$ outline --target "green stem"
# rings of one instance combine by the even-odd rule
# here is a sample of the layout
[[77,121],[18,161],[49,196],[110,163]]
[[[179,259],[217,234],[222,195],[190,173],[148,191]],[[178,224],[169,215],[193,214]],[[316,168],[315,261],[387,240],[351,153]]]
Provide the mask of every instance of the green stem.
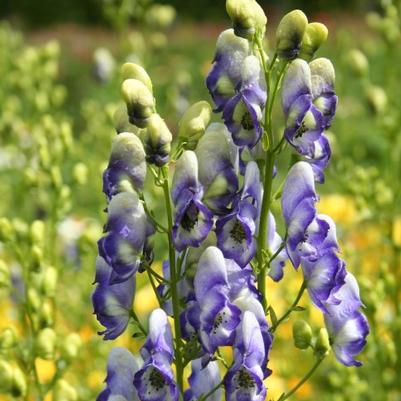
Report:
[[289,398],[309,379],[320,365],[324,359],[324,358],[325,357],[317,359],[317,360],[310,370],[298,383],[291,391],[281,396],[278,401],[283,401]]
[[148,333],[147,332],[145,328],[143,326],[138,317],[133,309],[131,309],[130,314],[133,319],[137,324],[139,328],[144,335],[146,337]]
[[175,250],[172,236],[173,220],[173,212],[168,179],[168,167],[164,166],[162,169],[163,179],[163,188],[166,205],[166,209],[168,222],[169,261],[170,269],[172,303],[174,319],[175,335],[175,361],[177,377],[177,383],[182,394],[183,392],[183,377],[182,338],[179,318],[180,312],[178,293],[177,288],[177,274],[176,267]]

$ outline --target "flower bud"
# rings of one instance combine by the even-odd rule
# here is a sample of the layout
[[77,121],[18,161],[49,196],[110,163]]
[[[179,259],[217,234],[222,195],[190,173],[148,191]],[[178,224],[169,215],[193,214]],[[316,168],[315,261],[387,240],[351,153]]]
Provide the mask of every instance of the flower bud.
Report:
[[12,327],[7,327],[1,331],[0,334],[0,351],[6,351],[12,348],[16,345],[17,341],[17,335],[15,329]]
[[319,331],[316,341],[315,348],[315,353],[318,358],[322,358],[328,354],[331,347],[330,344],[329,336],[327,331],[325,328],[321,328]]
[[76,401],[77,399],[77,394],[75,389],[66,381],[62,379],[61,379],[59,380],[58,380],[54,388],[53,393],[53,401]]
[[172,135],[164,120],[157,114],[153,114],[149,119],[147,128],[143,135],[143,139],[147,162],[159,166],[163,166],[168,160],[171,148]]
[[31,249],[32,263],[31,267],[32,271],[37,272],[39,272],[42,264],[43,262],[43,252],[42,248],[36,245],[33,245]]
[[86,185],[86,184],[88,180],[88,166],[81,162],[80,163],[76,163],[73,168],[73,177],[75,181],[77,184],[82,186]]
[[52,326],[54,324],[54,320],[53,316],[54,316],[52,304],[50,300],[45,300],[42,304],[38,314],[38,326],[44,328]]
[[293,329],[293,334],[294,344],[296,348],[302,349],[306,349],[310,346],[312,338],[312,330],[308,323],[303,320],[298,320],[294,322]]
[[30,238],[32,243],[35,244],[42,244],[44,240],[45,234],[45,223],[41,220],[36,220],[31,224],[30,229]]
[[0,360],[0,393],[6,393],[10,391],[13,381],[13,369],[11,365],[7,362],[3,360]]
[[9,288],[10,286],[10,272],[8,267],[4,261],[2,260],[0,260],[0,289],[3,288]]
[[174,20],[176,15],[176,11],[173,7],[169,5],[159,4],[153,4],[148,10],[146,15],[146,19],[149,25],[154,29],[161,29],[163,30],[167,28],[172,24]]
[[118,107],[115,111],[113,115],[113,120],[115,129],[118,134],[124,132],[131,132],[139,135],[140,129],[134,125],[132,125],[129,121],[126,107],[122,106]]
[[61,188],[63,180],[60,168],[57,166],[52,166],[50,171],[51,181],[54,188],[59,189]]
[[47,360],[52,360],[54,356],[57,337],[53,329],[49,328],[45,328],[39,332],[35,343],[35,347],[36,355],[41,358]]
[[7,218],[3,217],[4,218],[0,218],[0,242],[7,242],[11,240],[13,236],[13,228],[10,222]]
[[122,94],[126,104],[130,123],[131,123],[141,128],[147,127],[150,118],[155,112],[155,100],[152,93],[144,83],[136,79],[126,79],[122,85]]
[[32,308],[33,311],[37,311],[40,307],[40,298],[37,292],[34,288],[29,288],[27,296],[27,300],[30,308]]
[[368,61],[366,57],[360,50],[356,49],[353,49],[348,52],[347,60],[348,58],[348,63],[351,69],[355,75],[360,76],[366,76],[368,72],[369,66]]
[[370,85],[366,88],[365,95],[366,97],[368,102],[372,109],[375,114],[380,114],[386,109],[388,101],[386,93],[383,88],[382,88],[378,86]]
[[297,57],[301,49],[301,45],[308,22],[307,18],[301,10],[293,10],[285,15],[279,23],[276,34],[276,39],[277,53],[279,57],[285,60],[291,60]]
[[179,131],[178,135],[181,141],[185,143],[184,149],[194,150],[198,142],[198,141],[205,131],[206,127],[210,121],[212,112],[212,109],[209,103],[205,101],[201,101],[196,103],[189,107],[182,117],[179,123]]
[[[12,231],[14,231],[18,239],[18,240],[22,241],[26,239],[28,231],[28,227],[27,223],[19,218],[15,218],[12,222]],[[1,227],[1,222],[0,225]]]
[[121,67],[121,71],[122,79],[125,80],[130,79],[134,79],[139,81],[143,83],[148,88],[150,92],[153,92],[153,88],[151,78],[143,67],[137,64],[133,63],[126,63]]
[[11,387],[10,390],[11,394],[15,397],[25,397],[27,390],[27,385],[25,376],[23,372],[17,367],[16,366],[13,370]]
[[316,22],[308,23],[303,37],[299,56],[307,61],[311,60],[316,52],[327,39],[328,33],[328,29],[324,24]]
[[67,337],[63,339],[59,346],[61,357],[65,360],[69,362],[76,358],[78,354],[80,348],[82,344],[82,341],[80,337],[77,333],[70,333]]
[[43,274],[42,285],[42,291],[45,296],[50,297],[54,297],[56,291],[58,274],[57,269],[52,266],[48,266],[45,270]]
[[226,11],[233,23],[233,27],[236,35],[248,39],[252,39],[255,34],[259,31],[262,35],[264,35],[267,18],[261,6],[254,0],[226,0]]

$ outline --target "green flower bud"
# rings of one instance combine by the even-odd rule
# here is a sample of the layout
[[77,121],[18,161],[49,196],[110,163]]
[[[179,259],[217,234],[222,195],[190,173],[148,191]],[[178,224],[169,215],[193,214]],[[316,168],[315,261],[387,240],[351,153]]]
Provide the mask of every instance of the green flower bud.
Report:
[[139,134],[140,130],[139,128],[134,125],[132,125],[129,121],[126,107],[122,106],[120,106],[115,111],[113,115],[113,120],[115,129],[118,134],[122,132],[129,132],[137,134]]
[[13,381],[13,369],[11,365],[7,362],[3,360],[0,360],[0,393],[2,392],[6,393],[10,391]]
[[35,311],[39,310],[41,302],[37,291],[33,288],[29,288],[27,296],[27,300],[30,308],[34,311]]
[[75,181],[77,184],[82,186],[86,185],[88,178],[88,169],[87,165],[81,162],[80,163],[76,163],[73,168],[73,177]]
[[146,15],[146,19],[149,25],[154,29],[161,29],[163,30],[167,28],[172,24],[174,20],[176,15],[176,11],[173,7],[169,5],[159,4],[153,4],[148,10]]
[[308,323],[306,321],[302,320],[298,320],[294,322],[293,327],[293,334],[294,344],[296,348],[302,349],[306,349],[311,345],[312,335],[312,330]]
[[35,347],[36,355],[41,358],[47,360],[52,360],[54,357],[57,337],[56,334],[52,328],[43,328],[38,334],[35,343]]
[[179,123],[179,130],[178,134],[180,141],[185,142],[184,149],[194,150],[200,138],[204,134],[206,127],[210,122],[212,111],[212,109],[209,103],[205,101],[201,101],[196,103],[189,107],[182,117]]
[[12,327],[7,327],[1,331],[0,334],[0,350],[2,351],[6,351],[12,348],[16,345],[17,341],[17,334],[14,328]]
[[329,337],[327,330],[325,328],[321,328],[316,339],[315,350],[315,355],[319,358],[321,358],[327,355],[331,349]]
[[76,358],[78,354],[80,348],[82,344],[82,341],[78,333],[72,333],[67,336],[67,337],[63,339],[59,346],[59,349],[61,357],[65,360],[69,362],[70,362]]
[[366,57],[360,50],[356,49],[351,49],[353,50],[350,50],[347,57],[349,65],[353,73],[358,76],[366,76],[368,72],[369,66],[369,65],[368,61]]
[[164,120],[157,114],[153,114],[149,119],[147,129],[144,131],[143,138],[146,156],[146,160],[150,163],[159,166],[163,166],[168,160],[171,148],[172,135]]
[[25,376],[23,372],[17,367],[16,366],[13,370],[11,387],[10,390],[11,394],[15,397],[24,397],[26,396],[27,388],[27,384]]
[[60,126],[59,135],[63,145],[66,150],[71,150],[73,146],[73,138],[72,129],[71,125],[67,122],[63,121]]
[[[28,227],[27,223],[19,218],[16,218],[12,220],[12,224],[13,230],[15,233],[19,241],[22,241],[26,239],[28,231]],[[1,222],[0,225],[1,227]]]
[[313,58],[316,52],[327,39],[328,33],[328,29],[324,24],[316,22],[308,24],[305,31],[302,41],[301,46],[299,57],[309,61]]
[[121,71],[122,79],[125,80],[130,79],[134,79],[139,81],[143,83],[150,91],[151,92],[153,92],[153,88],[151,78],[143,67],[137,64],[133,63],[126,63],[121,67]]
[[0,242],[7,242],[11,240],[13,236],[13,228],[10,222],[7,218],[3,217],[1,218],[0,219]]
[[31,249],[32,263],[31,267],[32,271],[37,272],[39,272],[41,268],[41,266],[43,262],[43,252],[42,248],[36,245],[33,245]]
[[37,173],[33,168],[29,167],[28,167],[24,169],[23,173],[24,177],[24,181],[25,181],[27,186],[31,187],[35,187],[37,185],[38,181]]
[[279,57],[285,60],[291,60],[297,57],[301,49],[301,45],[308,22],[306,15],[300,10],[293,10],[285,15],[279,23],[276,33],[276,41],[277,53]]
[[136,79],[126,79],[122,85],[122,94],[127,106],[127,110],[130,122],[140,128],[146,128],[149,122],[150,118],[155,112],[155,100],[152,93],[144,83]]
[[61,188],[63,180],[60,168],[57,166],[52,166],[50,171],[51,181],[54,188],[59,189]]
[[8,267],[4,261],[2,260],[0,260],[0,289],[3,288],[9,288],[10,286],[10,272]]
[[365,95],[367,100],[372,110],[375,114],[380,114],[386,109],[388,102],[387,94],[386,93],[383,88],[382,88],[378,86],[370,85],[366,88]]
[[45,223],[41,220],[36,220],[31,224],[30,229],[30,238],[32,243],[35,244],[43,244],[43,243],[45,236]]
[[42,290],[44,295],[48,297],[54,297],[56,291],[57,285],[58,274],[57,269],[52,266],[48,266],[45,270],[43,274],[42,285]]
[[68,382],[62,379],[59,379],[55,385],[53,392],[53,398],[52,396],[53,401],[75,401],[78,399],[76,391]]
[[263,37],[267,22],[267,18],[261,6],[254,0],[226,0],[226,11],[233,23],[233,27],[236,35],[248,39],[252,39],[255,33],[259,32]]
[[38,325],[39,327],[44,328],[52,326],[54,324],[54,320],[53,316],[54,316],[52,304],[50,300],[45,300],[42,304],[37,316],[38,320],[37,319]]

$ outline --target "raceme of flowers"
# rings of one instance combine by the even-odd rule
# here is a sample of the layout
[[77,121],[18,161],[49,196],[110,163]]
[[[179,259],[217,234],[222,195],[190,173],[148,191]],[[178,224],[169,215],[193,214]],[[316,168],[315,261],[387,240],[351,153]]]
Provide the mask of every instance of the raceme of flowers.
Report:
[[[327,58],[314,58],[314,54],[327,37],[327,29],[320,23],[309,23],[302,11],[296,10],[284,16],[277,29],[275,54],[269,59],[263,48],[266,17],[255,0],[227,0],[226,7],[234,28],[223,31],[217,41],[216,54],[206,84],[221,122],[210,123],[212,108],[205,100],[192,105],[181,119],[176,140],[157,110],[152,81],[143,68],[129,62],[122,67],[122,93],[126,106],[125,121],[120,116],[108,166],[103,175],[103,190],[107,199],[107,219],[103,237],[99,240],[93,303],[95,316],[105,328],[101,333],[106,341],[115,339],[125,331],[131,320],[146,338],[139,355],[135,357],[126,349],[114,348],[109,356],[105,389],[97,400],[144,401],[171,400],[220,400],[224,391],[226,400],[266,400],[270,371],[268,365],[269,355],[280,320],[267,317],[271,310],[267,308],[266,276],[277,282],[286,274],[285,265],[290,264],[302,273],[304,279],[300,294],[306,289],[313,305],[323,312],[326,330],[322,329],[315,343],[305,342],[313,349],[319,362],[327,355],[330,345],[337,360],[348,367],[362,364],[356,358],[366,343],[369,327],[364,315],[357,282],[341,258],[334,222],[330,217],[316,212],[319,199],[315,183],[323,183],[332,151],[326,133],[335,115],[337,100],[334,88],[335,75],[332,63]],[[150,314],[148,326],[141,323],[132,308],[136,289],[136,276],[147,271],[161,306]],[[166,217],[159,222],[147,203],[148,180],[163,191]],[[160,274],[153,267],[153,242],[161,236],[168,241],[168,257]],[[285,128],[282,134],[273,132],[272,110],[280,89]],[[292,164],[283,183],[279,182],[276,159],[286,151],[292,151]],[[220,347],[231,347],[234,355],[232,362],[223,361]],[[280,235],[275,221],[283,222],[284,232]],[[191,374],[184,378],[184,368],[191,365]]]

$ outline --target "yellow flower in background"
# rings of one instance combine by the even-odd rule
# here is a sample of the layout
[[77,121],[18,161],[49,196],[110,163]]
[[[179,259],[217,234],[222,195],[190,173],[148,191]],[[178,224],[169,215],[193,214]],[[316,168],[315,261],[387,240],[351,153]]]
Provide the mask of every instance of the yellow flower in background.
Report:
[[394,244],[400,247],[401,247],[401,216],[397,216],[394,221],[393,226],[393,230],[392,237]]
[[102,385],[104,381],[105,377],[105,372],[102,370],[92,370],[89,374],[86,381],[88,386],[92,389],[96,390],[100,388]]
[[150,284],[148,284],[141,288],[137,291],[134,303],[134,307],[136,312],[138,316],[146,315],[150,313],[154,309],[158,307],[158,302],[153,290]]
[[320,201],[317,205],[319,212],[329,215],[337,223],[346,225],[355,222],[357,215],[357,211],[355,205],[354,199],[352,197],[346,196],[339,194],[330,194],[321,196]]
[[56,369],[55,363],[54,361],[37,358],[35,361],[35,363],[39,378],[39,381],[42,383],[48,382],[51,380],[55,373]]

